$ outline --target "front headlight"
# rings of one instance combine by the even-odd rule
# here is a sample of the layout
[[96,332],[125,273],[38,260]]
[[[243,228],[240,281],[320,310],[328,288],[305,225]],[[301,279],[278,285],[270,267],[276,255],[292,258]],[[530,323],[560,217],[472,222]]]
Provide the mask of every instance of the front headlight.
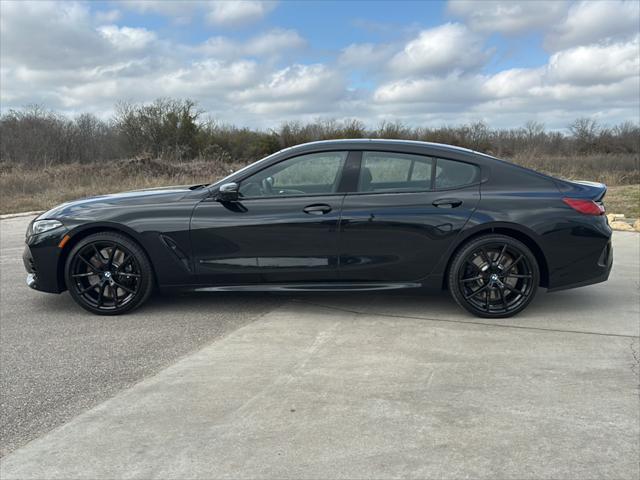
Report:
[[62,226],[61,222],[57,220],[39,220],[34,222],[33,223],[31,229],[31,234],[36,235],[53,229]]

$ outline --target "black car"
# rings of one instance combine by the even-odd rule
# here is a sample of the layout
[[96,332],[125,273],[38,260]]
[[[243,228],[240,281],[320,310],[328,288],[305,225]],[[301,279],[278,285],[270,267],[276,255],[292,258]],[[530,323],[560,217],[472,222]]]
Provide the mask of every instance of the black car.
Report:
[[62,204],[37,217],[28,227],[24,262],[28,272],[27,283],[36,290],[59,293],[67,289],[78,304],[93,313],[109,315],[126,312],[142,304],[154,289],[297,291],[417,289],[448,289],[459,306],[480,317],[508,317],[521,311],[531,302],[539,286],[553,291],[606,281],[612,266],[611,234],[602,203],[607,188],[602,184],[561,180],[467,149],[421,142],[388,140],[337,140],[315,142],[284,149],[247,167],[214,184],[146,190],[96,197]]

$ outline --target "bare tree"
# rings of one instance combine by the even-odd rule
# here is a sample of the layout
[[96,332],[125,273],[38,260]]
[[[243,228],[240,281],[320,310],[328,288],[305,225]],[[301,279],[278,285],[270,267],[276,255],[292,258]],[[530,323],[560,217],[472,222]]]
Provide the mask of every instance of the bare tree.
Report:
[[636,160],[640,151],[640,125],[628,121],[612,126],[602,126],[592,118],[577,118],[566,131],[547,131],[543,123],[530,121],[520,128],[494,129],[481,121],[456,126],[426,127],[411,127],[399,121],[383,121],[373,130],[357,119],[319,119],[308,123],[286,122],[268,132],[224,124],[204,117],[194,101],[162,98],[150,103],[121,102],[116,105],[114,117],[107,121],[89,112],[70,118],[36,105],[9,111],[0,116],[0,161],[3,165],[16,164],[34,168],[46,168],[61,163],[90,163],[122,158],[146,156],[174,161],[198,159],[226,164],[256,160],[281,148],[315,140],[364,137],[412,139],[456,145],[508,158],[518,158],[525,162],[542,155],[564,158],[578,155],[607,155],[622,154],[634,156]]
[[592,153],[595,149],[596,141],[600,128],[596,120],[586,117],[582,117],[575,120],[568,128],[573,136],[575,142],[579,153]]

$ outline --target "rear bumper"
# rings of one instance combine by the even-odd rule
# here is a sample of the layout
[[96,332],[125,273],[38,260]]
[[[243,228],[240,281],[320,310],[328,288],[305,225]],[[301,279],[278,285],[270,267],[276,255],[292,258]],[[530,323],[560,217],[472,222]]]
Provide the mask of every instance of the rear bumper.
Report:
[[582,267],[581,272],[588,271],[591,273],[586,277],[583,273],[584,278],[568,283],[551,287],[546,291],[551,292],[581,287],[603,282],[608,280],[613,264],[613,250],[611,240],[609,240],[595,262],[593,262],[593,267],[587,270]]

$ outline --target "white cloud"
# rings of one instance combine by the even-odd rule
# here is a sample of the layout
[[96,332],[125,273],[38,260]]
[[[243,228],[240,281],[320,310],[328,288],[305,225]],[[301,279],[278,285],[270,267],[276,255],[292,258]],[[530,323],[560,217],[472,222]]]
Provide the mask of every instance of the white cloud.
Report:
[[48,69],[55,69],[69,67],[79,67],[93,64],[108,53],[108,44],[92,29],[92,19],[87,6],[76,3],[43,2],[3,2],[0,18],[0,50],[2,58],[2,66],[6,68],[15,65]]
[[119,27],[115,25],[106,25],[98,28],[98,32],[116,48],[120,50],[143,49],[156,39],[155,33],[143,28]]
[[190,23],[196,15],[203,16],[211,25],[220,26],[233,26],[249,24],[264,18],[278,3],[274,0],[267,1],[253,0],[192,0],[188,1],[182,0],[120,0],[119,5],[139,13],[151,13],[165,16],[171,19],[174,23],[181,24]]
[[600,42],[606,39],[620,39],[637,34],[640,28],[640,3],[636,0],[610,0],[604,1],[590,0],[574,4],[570,9],[565,19],[553,28],[545,40],[545,45],[552,50],[557,50],[569,47]]
[[461,75],[456,73],[445,76],[433,76],[428,78],[396,80],[383,84],[375,90],[373,97],[374,101],[381,103],[403,104],[413,106],[417,106],[421,104],[442,104],[457,105],[480,101],[485,97],[480,91],[482,84],[481,76],[471,75]]
[[275,2],[268,2],[249,0],[243,0],[227,1],[223,0],[221,1],[215,1],[210,4],[210,10],[206,17],[211,24],[229,26],[252,23],[262,18],[275,7]]
[[[84,110],[104,114],[110,111],[117,100],[148,101],[161,96],[194,97],[214,112],[220,110],[235,111],[226,98],[233,91],[256,85],[270,74],[257,61],[235,58],[194,55],[193,49],[158,38],[157,33],[148,29],[113,25],[95,25],[102,17],[93,17],[85,5],[37,2],[27,4],[9,3],[3,4],[1,37],[2,59],[0,71],[2,104],[4,108],[13,108],[36,102],[50,108],[66,111]],[[290,33],[275,32],[268,34],[261,45],[263,53],[268,45],[276,48],[283,35],[290,40],[298,38]]]
[[190,96],[198,95],[211,96],[211,95],[226,96],[230,90],[244,88],[254,84],[262,77],[256,62],[243,60],[228,62],[213,60],[202,60],[176,70],[168,71],[158,78],[158,88],[167,96],[184,96],[184,92],[189,92]]
[[417,37],[406,44],[403,50],[394,56],[390,63],[390,69],[399,74],[439,73],[457,70],[473,69],[485,63],[489,55],[484,49],[483,38],[468,30],[464,25],[456,23],[449,23],[427,30],[423,30]]
[[351,44],[342,50],[338,58],[338,63],[344,67],[367,68],[375,68],[387,63],[394,54],[393,46],[387,45],[382,45],[370,43],[365,43],[361,44]]
[[640,85],[638,76],[626,78],[616,83],[587,85],[578,87],[565,83],[554,84],[552,83],[546,84],[532,90],[533,96],[555,102],[564,102],[567,106],[578,102],[586,105],[597,106],[601,108],[607,106],[623,106],[630,101],[637,97],[637,92]]
[[549,25],[566,12],[566,1],[560,0],[541,2],[526,0],[485,0],[481,1],[473,0],[448,0],[448,10],[451,14],[462,17],[472,29],[482,32],[498,32],[506,34],[516,34]]
[[168,16],[179,16],[191,12],[195,8],[201,5],[202,2],[195,1],[173,0],[120,0],[119,4],[126,8],[142,13],[153,13]]
[[207,55],[211,55],[221,58],[236,58],[244,56],[253,57],[279,57],[287,52],[297,50],[304,48],[307,44],[306,40],[293,30],[274,29],[251,38],[244,42],[235,41],[223,36],[212,37],[203,43],[197,46],[195,50]]
[[555,53],[550,57],[548,75],[557,82],[578,85],[610,84],[640,74],[640,35],[637,35],[632,41],[605,45],[593,45],[576,47]]
[[[195,99],[203,109],[224,122],[267,127],[291,119],[303,121],[319,117],[360,118],[371,126],[384,119],[395,119],[416,124],[460,123],[481,118],[496,126],[514,126],[530,119],[539,119],[551,127],[563,127],[573,118],[583,115],[597,115],[606,123],[627,120],[639,121],[640,91],[640,34],[623,25],[616,11],[601,21],[609,26],[578,39],[568,26],[571,22],[563,17],[549,38],[568,43],[534,68],[502,68],[486,47],[487,36],[458,23],[448,23],[418,32],[402,43],[354,43],[333,51],[310,45],[298,31],[275,28],[226,36],[214,36],[202,43],[181,43],[172,36],[176,18],[204,17],[213,7],[208,2],[167,2],[117,3],[119,10],[129,9],[171,17],[171,23],[161,30],[126,24],[126,17],[105,10],[95,11],[93,4],[60,2],[3,2],[0,20],[0,90],[3,110],[34,103],[65,112],[92,111],[106,117],[118,100],[145,102],[164,96]],[[577,3],[573,10],[579,17],[594,7]],[[322,63],[304,64],[310,58],[322,58]],[[620,28],[612,34],[611,17]],[[633,9],[620,2],[632,17]]]
[[302,48],[306,46],[306,40],[299,35],[295,30],[287,30],[275,29],[251,39],[247,42],[245,49],[246,55],[272,55],[285,50]]
[[243,48],[243,45],[236,42],[224,36],[215,36],[207,39],[206,41],[195,47],[195,50],[203,54],[212,56],[225,58],[237,56]]
[[499,72],[484,79],[481,87],[486,93],[489,98],[497,99],[501,99],[525,95],[533,89],[542,85],[545,67],[532,69],[522,68],[515,68]]
[[95,16],[96,22],[100,24],[111,24],[119,20],[122,15],[120,11],[116,9],[105,11],[96,11]]
[[165,16],[171,19],[173,23],[180,25],[190,23],[196,11],[205,7],[204,3],[200,1],[168,0],[120,0],[118,4],[124,8],[143,14],[148,14],[150,13]]
[[[638,112],[640,92],[640,34],[630,41],[573,48],[554,53],[546,65],[536,68],[514,68],[491,74],[467,73],[453,73],[446,75],[399,79],[380,84],[373,94],[374,111],[394,111],[396,118],[413,119],[420,118],[421,112],[439,112],[445,115],[455,111],[465,115],[475,112],[486,116],[490,119],[501,118],[543,118],[548,125],[560,127],[570,111],[575,117],[596,112],[616,111],[616,115],[626,115],[627,119],[640,120]],[[625,116],[609,120],[618,121]]]
[[331,110],[331,102],[339,101],[344,95],[346,85],[342,77],[333,70],[322,64],[306,65],[300,65],[296,64],[285,68],[274,73],[264,82],[244,90],[232,94],[231,99],[239,105],[242,105],[250,111],[258,114],[292,112],[325,112]]
[[335,90],[334,86],[343,86],[335,84],[337,79],[333,71],[321,64],[307,65],[301,65],[297,64],[285,68],[274,73],[267,82],[259,84],[256,88],[239,93],[236,98],[243,100],[247,100],[273,98],[298,98],[303,97],[317,91]]

